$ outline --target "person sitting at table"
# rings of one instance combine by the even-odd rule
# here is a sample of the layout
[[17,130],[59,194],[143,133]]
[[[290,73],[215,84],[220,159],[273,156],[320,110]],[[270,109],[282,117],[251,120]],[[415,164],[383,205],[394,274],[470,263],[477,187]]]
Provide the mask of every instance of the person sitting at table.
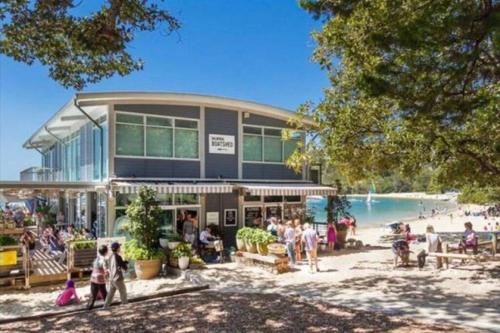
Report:
[[200,234],[199,239],[201,243],[201,245],[205,247],[211,244],[209,243],[215,240],[215,239],[212,235],[212,233],[211,226],[207,226]]
[[460,253],[466,253],[467,248],[472,248],[474,252],[477,251],[477,234],[473,229],[472,223],[467,221],[464,225],[465,229],[464,233],[463,238],[459,243],[458,247]]

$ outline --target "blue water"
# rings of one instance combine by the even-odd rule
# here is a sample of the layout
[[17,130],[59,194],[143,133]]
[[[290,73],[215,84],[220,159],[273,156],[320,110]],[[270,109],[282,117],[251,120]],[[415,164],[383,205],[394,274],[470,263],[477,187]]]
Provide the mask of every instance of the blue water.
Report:
[[[355,216],[358,227],[377,226],[397,220],[401,220],[417,218],[421,212],[424,216],[430,216],[432,209],[445,210],[455,207],[454,203],[436,200],[431,200],[388,198],[372,198],[370,205],[366,201],[366,196],[350,196],[348,198],[351,203],[351,208],[349,211],[351,215]],[[326,199],[314,199],[307,199],[307,206],[311,211],[315,217],[315,222],[322,222],[326,221]]]

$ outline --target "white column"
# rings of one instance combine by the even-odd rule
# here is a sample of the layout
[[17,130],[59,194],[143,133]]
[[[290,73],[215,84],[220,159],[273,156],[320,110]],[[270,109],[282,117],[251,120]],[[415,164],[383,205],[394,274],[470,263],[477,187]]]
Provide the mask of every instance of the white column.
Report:
[[205,107],[203,104],[200,108],[199,132],[199,147],[200,169],[200,178],[205,178],[206,175],[205,170],[205,160],[206,156],[205,151],[205,142],[206,138],[205,127]]

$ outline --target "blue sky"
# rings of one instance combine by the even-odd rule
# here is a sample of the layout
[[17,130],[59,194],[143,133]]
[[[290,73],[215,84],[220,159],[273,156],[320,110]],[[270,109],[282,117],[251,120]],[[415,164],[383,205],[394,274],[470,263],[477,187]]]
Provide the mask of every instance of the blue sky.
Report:
[[[189,92],[238,98],[269,104],[294,110],[306,100],[317,101],[328,83],[326,73],[310,60],[314,47],[310,32],[320,29],[320,23],[315,21],[292,0],[182,0],[165,2],[164,6],[181,21],[182,27],[178,32],[168,36],[160,32],[140,34],[129,50],[145,61],[145,69],[125,77],[115,77],[87,87],[84,91],[100,91],[127,90]],[[0,179],[18,180],[21,169],[40,165],[40,155],[35,151],[22,149],[22,144],[37,129],[76,92],[62,87],[48,77],[46,68],[38,65],[28,66],[0,55]],[[90,10],[103,1],[87,0],[78,10],[82,12]]]

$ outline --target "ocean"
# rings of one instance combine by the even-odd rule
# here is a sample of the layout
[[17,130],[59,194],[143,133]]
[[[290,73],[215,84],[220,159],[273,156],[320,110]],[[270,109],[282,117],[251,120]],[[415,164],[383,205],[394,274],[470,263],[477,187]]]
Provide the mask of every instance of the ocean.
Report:
[[[372,197],[370,203],[366,203],[367,195],[361,196],[349,196],[348,199],[351,204],[350,214],[356,218],[358,227],[367,227],[380,226],[390,222],[418,218],[420,213],[429,217],[433,208],[441,212],[449,210],[456,207],[456,204],[448,201],[425,199],[390,198],[386,197]],[[325,210],[327,202],[325,198],[314,197],[307,200],[307,207],[313,214],[315,218],[315,222],[326,222],[327,215]]]

